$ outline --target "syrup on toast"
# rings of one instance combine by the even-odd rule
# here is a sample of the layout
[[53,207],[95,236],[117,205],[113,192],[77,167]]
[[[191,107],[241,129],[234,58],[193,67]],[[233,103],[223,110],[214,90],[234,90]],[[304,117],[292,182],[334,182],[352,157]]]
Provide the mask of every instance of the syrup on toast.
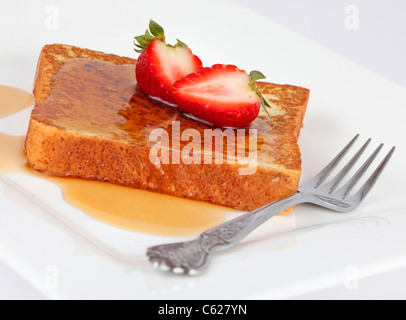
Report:
[[147,138],[154,128],[161,128],[169,131],[173,130],[173,121],[178,122],[180,131],[192,128],[203,134],[205,130],[214,128],[179,113],[176,109],[165,106],[142,94],[137,87],[135,77],[136,60],[67,45],[56,44],[45,46],[40,54],[34,86],[35,106],[32,113],[25,144],[28,165],[35,170],[51,175],[106,181],[112,183],[216,204],[243,210],[252,210],[297,190],[301,171],[301,158],[297,141],[309,98],[309,90],[300,87],[259,82],[257,84],[264,97],[272,107],[269,111],[272,119],[262,112],[249,128],[256,130],[258,138],[256,172],[250,175],[239,175],[239,169],[246,166],[242,164],[173,163],[156,165],[150,160],[150,151],[153,144]]

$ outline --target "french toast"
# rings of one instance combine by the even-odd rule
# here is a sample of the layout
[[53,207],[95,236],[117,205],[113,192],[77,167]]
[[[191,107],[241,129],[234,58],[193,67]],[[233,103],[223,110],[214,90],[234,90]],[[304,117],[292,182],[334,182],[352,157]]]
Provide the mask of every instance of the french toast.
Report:
[[[214,160],[217,152],[209,152],[204,148],[199,155],[203,158],[213,157],[212,163],[204,161],[185,164],[175,154],[190,142],[181,140],[176,148],[172,134],[179,134],[190,128],[204,135],[207,130],[218,133],[213,126],[198,121],[181,113],[177,109],[162,104],[139,91],[135,78],[136,59],[132,59],[62,44],[44,45],[39,58],[33,91],[36,103],[31,116],[25,146],[28,166],[37,171],[50,175],[103,181],[195,200],[205,201],[241,210],[252,210],[297,190],[301,171],[301,155],[297,142],[309,98],[309,90],[301,87],[258,82],[257,86],[271,106],[269,110],[271,118],[263,111],[248,129],[255,130],[257,136],[255,169],[252,174],[239,174],[248,165],[238,162],[217,164]],[[151,161],[151,149],[157,144],[148,138],[154,129],[167,130],[173,159],[179,160],[158,164]],[[247,145],[245,140],[242,145],[237,145],[237,150],[242,148],[248,155]],[[224,146],[224,158],[228,159],[227,148]]]

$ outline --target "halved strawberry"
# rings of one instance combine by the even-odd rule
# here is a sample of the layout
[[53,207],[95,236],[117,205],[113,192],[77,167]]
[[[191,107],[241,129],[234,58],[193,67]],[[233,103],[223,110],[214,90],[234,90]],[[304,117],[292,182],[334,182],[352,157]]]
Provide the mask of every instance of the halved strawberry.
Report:
[[172,85],[178,80],[191,73],[196,72],[202,68],[202,61],[180,40],[174,47],[165,43],[164,29],[151,19],[149,26],[150,33],[147,29],[144,35],[135,38],[138,44],[134,42],[136,47],[135,51],[141,54],[137,60],[136,69],[136,78],[140,89],[146,94],[152,97],[159,98],[170,103],[175,103],[172,93]]
[[218,127],[224,127],[243,128],[249,126],[258,116],[261,105],[262,103],[265,108],[269,106],[255,85],[255,80],[266,78],[260,72],[254,71],[249,74],[233,65],[227,65],[217,64],[211,67],[202,69],[196,73],[191,74],[176,82],[173,88],[173,94],[177,103],[182,111],[199,119],[212,124]]

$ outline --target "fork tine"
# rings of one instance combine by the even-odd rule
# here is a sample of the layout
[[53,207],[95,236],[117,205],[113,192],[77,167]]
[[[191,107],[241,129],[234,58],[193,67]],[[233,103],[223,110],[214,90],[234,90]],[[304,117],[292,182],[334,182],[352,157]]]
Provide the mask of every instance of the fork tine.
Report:
[[345,166],[336,176],[332,181],[327,184],[325,188],[330,190],[327,191],[331,194],[337,187],[342,180],[348,173],[350,170],[355,164],[359,158],[365,150],[369,144],[371,140],[372,139],[368,139],[366,142],[353,157]]
[[384,169],[391,158],[396,148],[392,146],[392,148],[386,156],[372,174],[369,178],[360,189],[360,190],[353,196],[358,198],[357,200],[360,202],[365,198],[377,180]]
[[372,163],[382,148],[384,144],[380,144],[376,150],[373,153],[358,170],[354,175],[343,187],[338,193],[338,195],[342,197],[343,199],[346,198],[355,185],[363,175]]
[[318,188],[327,178],[332,171],[333,171],[340,161],[345,155],[352,146],[359,136],[359,134],[357,134],[340,152],[325,168],[321,171],[310,181],[307,183],[313,185],[314,188]]

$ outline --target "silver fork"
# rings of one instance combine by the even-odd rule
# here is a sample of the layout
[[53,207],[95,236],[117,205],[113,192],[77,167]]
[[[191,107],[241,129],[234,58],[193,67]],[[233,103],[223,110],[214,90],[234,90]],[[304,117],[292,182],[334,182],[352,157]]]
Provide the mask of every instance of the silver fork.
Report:
[[213,253],[229,248],[235,245],[251,232],[263,223],[280,212],[295,205],[302,203],[312,203],[339,212],[348,212],[356,208],[367,195],[375,183],[394,152],[395,147],[392,148],[368,179],[355,194],[349,196],[350,192],[361,177],[370,166],[382,148],[383,144],[378,147],[345,185],[337,191],[336,190],[340,183],[357,161],[372,139],[368,139],[365,143],[333,179],[325,185],[321,186],[326,180],[360,135],[356,135],[343,149],[324,169],[307,183],[299,187],[297,192],[284,197],[234,219],[219,225],[204,232],[195,239],[190,241],[155,246],[147,249],[147,255],[154,266],[164,271],[171,271],[175,273],[185,273],[191,275],[199,274],[208,268]]

